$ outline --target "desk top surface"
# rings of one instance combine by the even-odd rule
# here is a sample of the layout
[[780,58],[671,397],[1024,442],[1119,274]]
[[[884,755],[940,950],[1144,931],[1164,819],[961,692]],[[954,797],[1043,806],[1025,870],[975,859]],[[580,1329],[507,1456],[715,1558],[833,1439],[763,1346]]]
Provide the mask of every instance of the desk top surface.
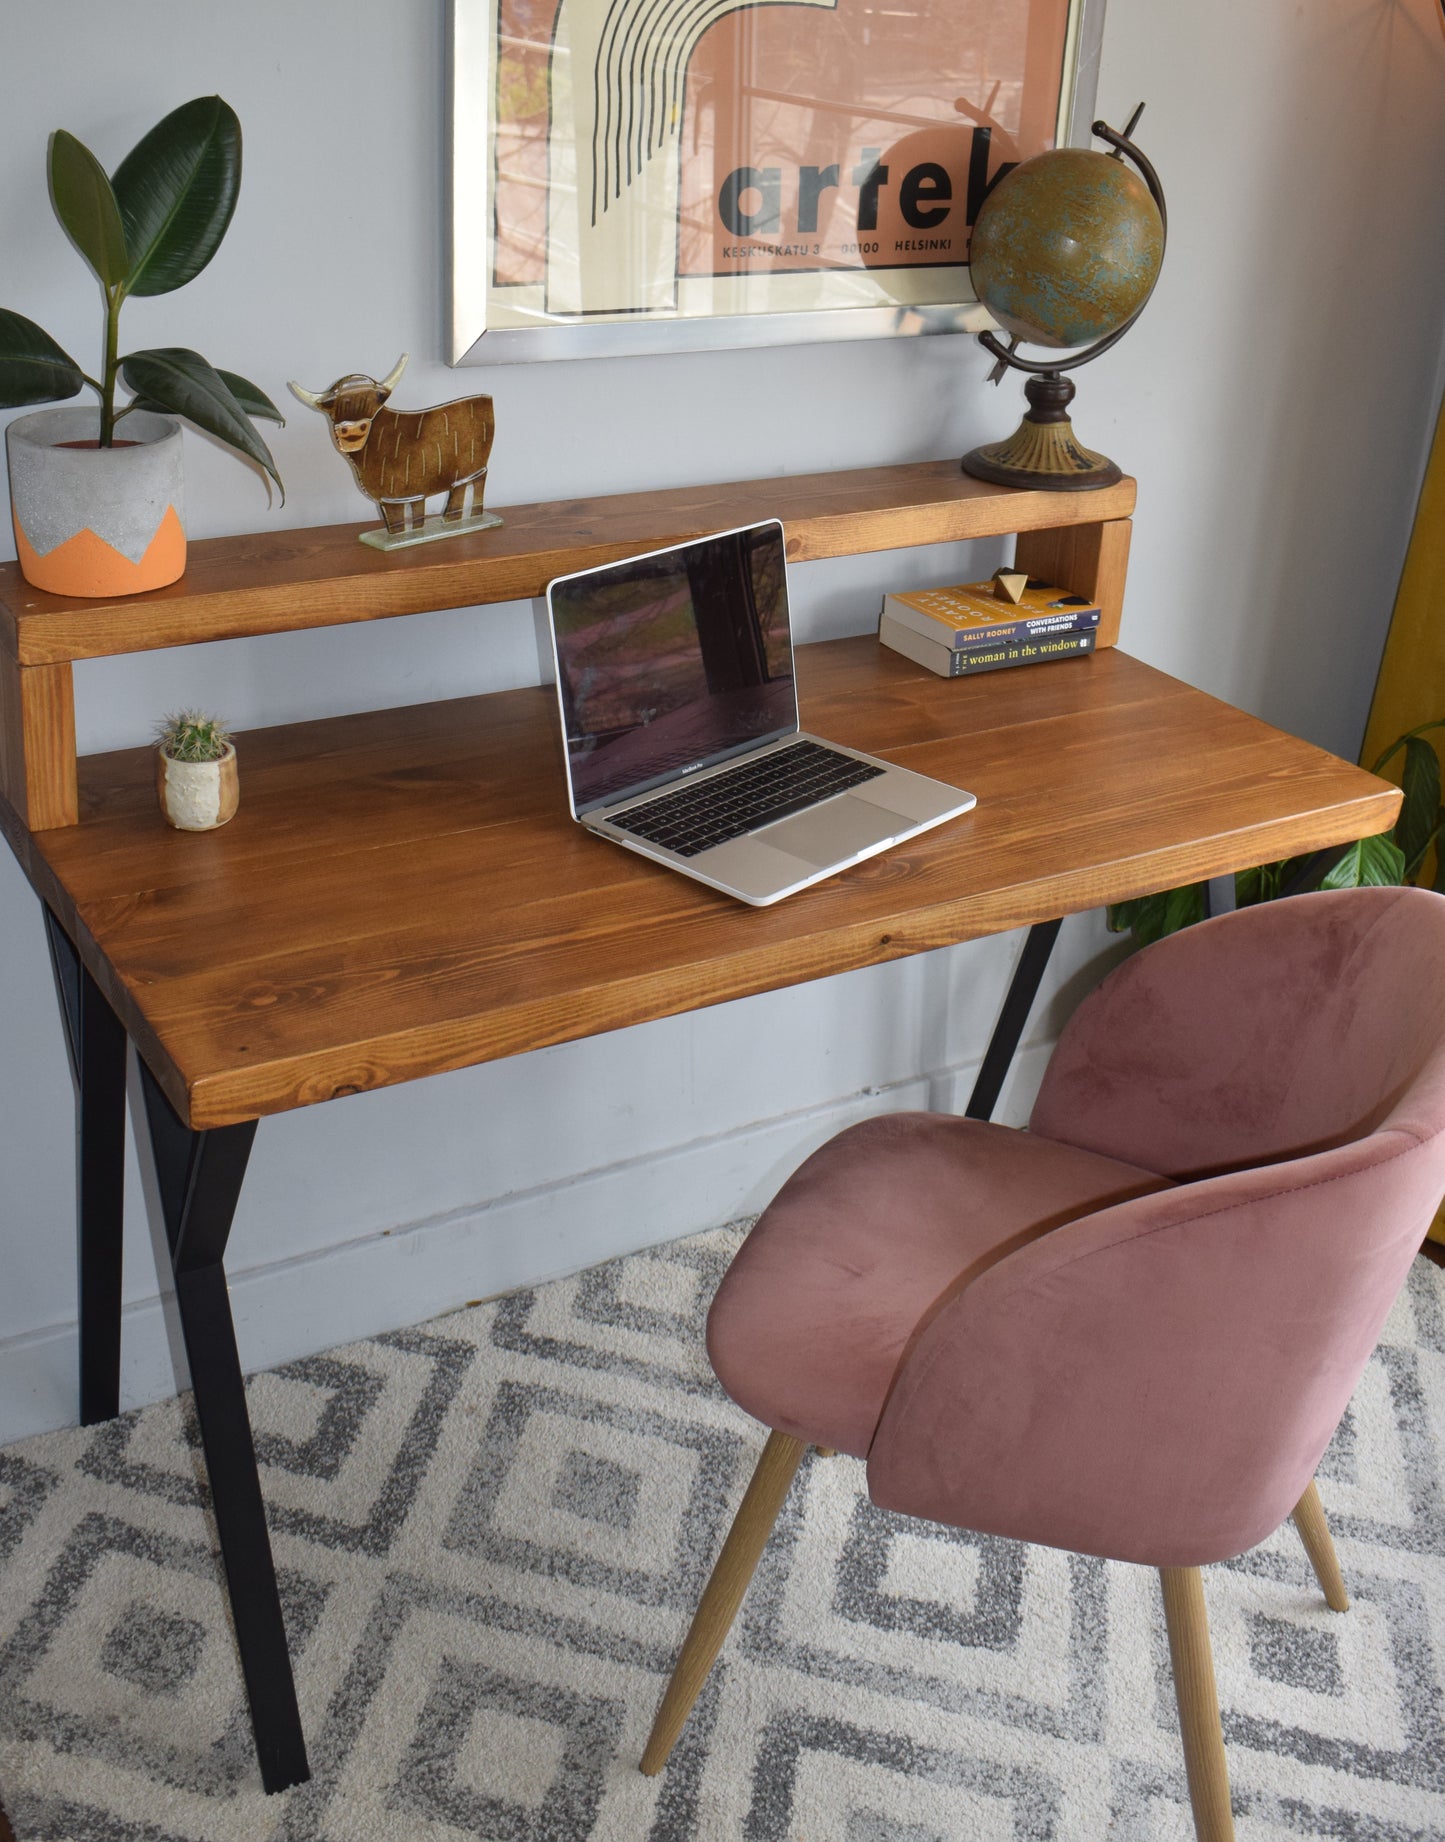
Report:
[[241,810],[225,829],[195,836],[167,831],[157,813],[150,749],[82,759],[80,825],[31,835],[6,810],[5,831],[179,1111],[200,1130],[568,1040],[1011,928],[1387,829],[1400,797],[1387,783],[1113,650],[1074,660],[948,682],[861,638],[801,648],[798,664],[804,726],[975,791],[975,811],[765,910],[753,910],[586,833],[568,817],[552,690],[544,687],[252,732],[240,738]]

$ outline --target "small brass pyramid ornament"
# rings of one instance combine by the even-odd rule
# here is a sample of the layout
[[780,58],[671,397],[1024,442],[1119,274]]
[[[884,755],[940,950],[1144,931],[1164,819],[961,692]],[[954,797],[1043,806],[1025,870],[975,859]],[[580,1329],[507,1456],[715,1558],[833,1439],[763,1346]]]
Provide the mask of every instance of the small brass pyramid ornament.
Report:
[[998,600],[1014,605],[1020,604],[1029,580],[1027,572],[1006,568],[1000,568],[994,572],[994,595]]

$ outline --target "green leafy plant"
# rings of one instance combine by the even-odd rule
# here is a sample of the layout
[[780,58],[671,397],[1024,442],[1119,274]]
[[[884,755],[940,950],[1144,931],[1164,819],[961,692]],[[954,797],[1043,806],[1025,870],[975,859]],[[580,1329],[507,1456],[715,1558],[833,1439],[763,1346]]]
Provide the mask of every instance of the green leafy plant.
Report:
[[224,757],[230,744],[230,734],[222,719],[195,711],[181,711],[168,716],[157,726],[157,741],[162,753],[173,760],[195,763],[217,761]]
[[[117,423],[136,408],[180,415],[252,460],[282,486],[273,458],[250,418],[284,421],[272,402],[258,387],[232,372],[217,370],[197,352],[183,347],[162,347],[119,355],[119,314],[128,297],[167,294],[195,278],[214,256],[234,214],[241,178],[241,127],[233,110],[218,96],[198,98],[173,111],[143,137],[109,177],[85,145],[62,128],[50,137],[48,168],[51,201],[62,226],[101,284],[105,303],[103,358],[98,378],[88,374],[34,321],[0,307],[0,409],[65,400],[89,385],[100,397],[99,446],[114,446]],[[117,409],[117,381],[135,394]]]
[[[1441,803],[1441,760],[1427,733],[1445,728],[1444,717],[1425,723],[1398,738],[1373,765],[1372,772],[1380,774],[1403,754],[1400,779],[1404,797],[1396,824],[1390,831],[1357,841],[1311,886],[1321,889],[1417,883],[1428,865],[1432,847],[1437,853],[1432,888],[1445,894],[1445,810]],[[1114,905],[1108,911],[1108,925],[1114,932],[1131,931],[1137,944],[1142,946],[1206,918],[1206,885],[1197,883]],[[1236,874],[1236,905],[1242,907],[1277,898],[1309,861],[1305,856],[1252,867]]]

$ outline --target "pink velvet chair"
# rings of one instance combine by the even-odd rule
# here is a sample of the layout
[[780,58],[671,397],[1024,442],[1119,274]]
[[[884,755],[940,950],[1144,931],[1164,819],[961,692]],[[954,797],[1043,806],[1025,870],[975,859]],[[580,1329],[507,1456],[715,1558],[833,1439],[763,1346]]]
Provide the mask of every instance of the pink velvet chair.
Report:
[[1196,1833],[1208,1842],[1233,1836],[1228,1781],[1199,1568],[1249,1550],[1293,1512],[1332,1604],[1346,1603],[1312,1478],[1445,1189],[1445,897],[1407,888],[1303,895],[1224,916],[1162,941],[1125,962],[1077,1010],[1055,1050],[1026,1132],[949,1116],[889,1114],[842,1132],[805,1162],[758,1221],[721,1284],[709,1317],[708,1354],[730,1396],[773,1430],[693,1622],[641,1764],[661,1770],[730,1625],[808,1443],[864,1457],[873,1500],[912,1516],[1160,1569]]

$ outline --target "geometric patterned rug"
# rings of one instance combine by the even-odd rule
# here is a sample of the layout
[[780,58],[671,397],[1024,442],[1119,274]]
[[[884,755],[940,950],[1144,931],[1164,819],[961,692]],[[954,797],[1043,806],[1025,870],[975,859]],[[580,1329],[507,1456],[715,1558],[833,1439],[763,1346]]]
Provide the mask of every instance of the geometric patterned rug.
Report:
[[[715,1386],[702,1349],[702,1315],[741,1232],[734,1227],[252,1377],[250,1402],[314,1778],[274,1798],[260,1791],[186,1400],[0,1450],[0,1796],[20,1842],[981,1842],[1188,1842],[1192,1834],[1157,1579],[1153,1572],[950,1531],[876,1510],[855,1460],[809,1456],[716,1670],[664,1774],[644,1780],[636,1766],[662,1687],[763,1435]],[[1445,1272],[1419,1260],[1318,1477],[1353,1606],[1329,1613],[1289,1524],[1252,1554],[1205,1575],[1240,1842],[1422,1842],[1445,1834]]]

